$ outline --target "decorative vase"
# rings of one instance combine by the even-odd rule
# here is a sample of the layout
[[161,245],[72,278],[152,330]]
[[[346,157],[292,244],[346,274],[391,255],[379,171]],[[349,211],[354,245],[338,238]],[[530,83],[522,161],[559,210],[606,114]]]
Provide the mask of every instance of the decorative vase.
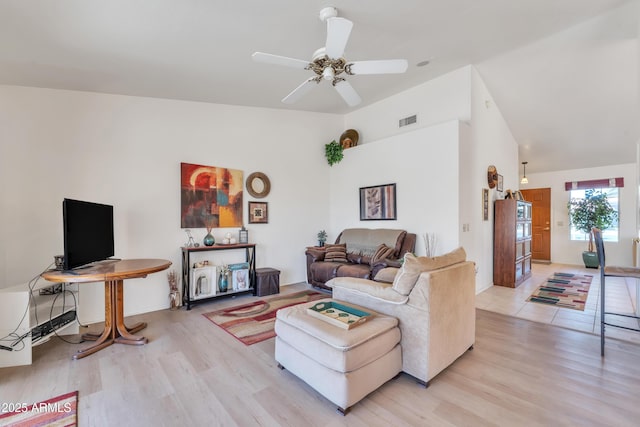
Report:
[[172,311],[177,309],[179,305],[179,292],[176,290],[172,290],[169,295],[170,301],[170,310],[172,310]]
[[227,274],[221,273],[218,280],[218,290],[221,292],[226,292],[228,289],[228,278]]
[[324,247],[325,243],[324,241],[318,241],[318,246],[320,247]]
[[215,240],[211,233],[209,231],[206,236],[204,238],[203,242],[205,246],[212,246],[215,244]]

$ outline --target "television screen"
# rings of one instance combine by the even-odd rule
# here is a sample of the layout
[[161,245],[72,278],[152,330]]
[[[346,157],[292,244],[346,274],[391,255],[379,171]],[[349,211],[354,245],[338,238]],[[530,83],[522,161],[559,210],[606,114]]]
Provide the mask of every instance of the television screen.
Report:
[[114,255],[113,206],[69,199],[63,199],[63,227],[64,249],[64,269],[68,270],[94,262],[104,260]]

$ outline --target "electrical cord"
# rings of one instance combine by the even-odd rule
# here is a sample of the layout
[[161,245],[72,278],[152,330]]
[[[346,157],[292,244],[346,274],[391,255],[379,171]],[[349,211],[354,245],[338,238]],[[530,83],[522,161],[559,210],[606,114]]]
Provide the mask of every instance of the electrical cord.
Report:
[[[31,335],[31,331],[21,336],[17,332],[24,321],[28,313],[30,308],[30,304],[28,303],[22,316],[20,320],[14,330],[3,337],[0,338],[0,342],[12,342],[11,347],[13,351],[19,351],[23,350],[26,346],[23,341],[27,337]],[[51,263],[39,274],[33,277],[28,283],[29,295],[31,300],[35,306],[35,301],[33,298],[33,290],[38,281],[43,273],[50,269],[54,263]],[[19,344],[23,344],[18,350],[14,347]],[[36,324],[37,322],[37,309],[36,312]]]
[[[85,325],[83,325],[79,322],[77,314],[77,308],[78,310],[77,301],[74,292],[66,290],[63,286],[63,291],[55,296],[52,303],[49,318],[50,316],[49,323],[51,324],[53,316],[53,309],[55,305],[56,300],[63,294],[63,300],[62,304],[63,312],[66,305],[66,301],[64,297],[65,293],[70,293],[73,298],[74,302],[74,308],[76,315],[74,320],[76,320],[80,326],[85,327]],[[82,338],[78,341],[70,341],[64,338],[58,334],[55,328],[53,331],[56,337],[65,342],[71,344],[80,344],[86,341]]]
[[[24,321],[30,310],[30,306],[33,306],[34,310],[35,324],[38,325],[39,323],[38,317],[37,302],[33,294],[35,286],[42,275],[52,267],[54,263],[51,263],[39,274],[31,279],[28,283],[30,305],[28,302],[22,317],[13,331],[0,338],[0,343],[5,342],[11,342],[10,346],[3,346],[4,349],[9,349],[13,351],[21,351],[26,348],[25,339],[31,336],[31,329],[26,333],[20,336],[17,332]],[[74,309],[76,313],[76,317],[74,320],[78,322],[79,326],[86,327],[86,325],[81,324],[77,316],[78,305],[75,293],[66,289],[63,284],[62,292],[58,293],[54,298],[51,305],[48,322],[52,327],[53,312],[57,299],[63,295],[62,310],[66,307],[66,294],[69,293],[73,297],[74,303]],[[63,341],[70,344],[80,344],[84,342],[82,338],[77,342],[67,340],[57,333],[57,330],[52,328],[55,335]],[[19,344],[20,346],[16,348]]]

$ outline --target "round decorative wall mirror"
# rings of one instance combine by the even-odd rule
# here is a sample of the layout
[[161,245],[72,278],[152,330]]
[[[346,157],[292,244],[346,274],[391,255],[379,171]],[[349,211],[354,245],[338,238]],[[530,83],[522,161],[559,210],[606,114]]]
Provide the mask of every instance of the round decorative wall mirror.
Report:
[[252,197],[259,198],[265,197],[269,194],[270,190],[270,181],[268,177],[263,173],[259,172],[255,172],[250,174],[246,181],[246,188],[249,193]]

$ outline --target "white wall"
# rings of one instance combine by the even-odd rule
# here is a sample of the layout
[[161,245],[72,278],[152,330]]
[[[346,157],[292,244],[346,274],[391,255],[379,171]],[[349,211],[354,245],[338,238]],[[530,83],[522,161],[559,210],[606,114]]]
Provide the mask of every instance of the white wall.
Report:
[[[493,285],[493,260],[494,202],[498,199],[503,199],[507,189],[517,190],[518,186],[518,146],[500,110],[477,71],[471,68],[471,111],[470,142],[468,155],[471,159],[464,168],[472,172],[470,191],[463,192],[465,201],[473,201],[470,205],[466,202],[464,212],[467,213],[461,223],[471,223],[471,232],[466,234],[464,245],[472,255],[478,266],[476,285],[479,292]],[[488,221],[484,221],[480,215],[482,188],[488,188],[487,167],[494,164],[499,174],[503,176],[503,193],[494,188],[489,190],[490,205]]]
[[[257,243],[257,267],[270,266],[281,270],[281,285],[306,280],[304,247],[315,243],[315,231],[326,226],[329,213],[329,168],[324,157],[324,144],[343,132],[343,117],[333,115],[79,92],[7,86],[0,86],[1,151],[0,166],[2,193],[0,200],[0,288],[24,283],[44,270],[62,250],[62,199],[67,197],[115,205],[116,256],[123,258],[163,258],[171,260],[176,271],[180,271],[180,247],[188,240],[180,225],[179,162],[228,167],[243,170],[246,178],[250,172],[263,171],[271,180],[271,194],[263,200],[269,203],[269,224],[247,224],[251,241]],[[168,286],[165,273],[158,273],[126,285],[125,310],[127,315],[168,307]],[[95,284],[95,294],[85,293],[97,306],[101,306],[101,285]],[[104,313],[92,311],[82,322],[101,320]],[[216,229],[213,233],[218,240],[229,230],[237,234],[237,229]],[[194,230],[195,239],[202,241],[205,229]],[[247,200],[254,200],[245,192],[245,221]]]
[[[360,137],[359,144],[364,144],[391,136],[406,132],[412,132],[417,128],[426,127],[451,120],[468,121],[471,117],[470,102],[470,89],[471,81],[469,77],[472,66],[466,66],[383,100],[345,115],[344,119],[345,129],[351,128],[358,130]],[[398,120],[416,114],[417,123],[399,129]]]
[[[332,167],[330,175],[330,188],[331,200],[329,241],[333,241],[342,229],[351,227],[404,229],[417,234],[416,254],[425,255],[423,235],[427,232],[436,234],[438,242],[436,252],[440,254],[455,249],[459,244],[459,207],[458,203],[459,173],[458,150],[459,124],[456,120],[423,128],[348,149],[342,161]],[[397,199],[397,220],[375,221],[359,221],[359,187],[396,183]]]
[[632,239],[637,237],[636,222],[636,211],[638,190],[635,184],[637,179],[637,166],[633,163],[627,164],[593,168],[568,170],[544,173],[527,174],[528,184],[522,185],[522,189],[551,188],[551,262],[575,265],[583,265],[582,252],[587,249],[587,243],[578,241],[571,241],[569,236],[570,232],[567,205],[569,198],[570,192],[565,191],[565,182],[609,178],[624,177],[625,187],[619,189],[619,242],[605,242],[607,264],[628,266],[632,265]]
[[[415,223],[416,229],[406,228],[420,236],[426,232],[436,232],[440,240],[448,243],[438,246],[438,254],[452,246],[451,239],[457,239],[456,245],[462,245],[467,252],[468,259],[475,261],[477,266],[476,289],[480,291],[492,285],[493,277],[493,209],[491,205],[488,222],[483,220],[481,198],[483,188],[488,188],[487,169],[489,165],[495,165],[504,178],[504,188],[517,189],[518,177],[518,161],[517,144],[501,113],[476,70],[470,65],[345,116],[345,127],[359,130],[363,146],[373,143],[391,147],[414,143],[411,148],[421,155],[419,162],[409,160],[412,167],[396,169],[395,173],[407,181],[422,182],[432,188],[444,185],[447,193],[442,202],[428,206],[430,211],[441,212],[443,216],[453,214],[450,205],[457,204],[456,229],[452,231],[449,222]],[[421,129],[439,128],[439,123],[447,127],[453,119],[458,125],[457,144],[448,139],[434,142],[421,133]],[[452,188],[444,179],[436,179],[435,183],[429,183],[423,177],[427,168],[438,172],[442,166],[449,167],[455,163],[458,175],[457,186]],[[418,123],[398,129],[398,119],[412,114],[418,114]],[[332,206],[347,202],[336,198],[336,190],[331,188]],[[491,202],[504,196],[494,189],[490,191]],[[380,148],[381,155],[398,162],[396,157]],[[365,171],[369,161],[365,157],[357,171]],[[458,145],[457,154],[449,150],[451,145]],[[392,168],[390,160],[385,168],[387,175]],[[423,241],[418,238],[418,251],[423,249]],[[370,155],[378,151],[362,151]],[[424,193],[416,190],[416,195],[420,197]],[[463,225],[468,225],[468,231],[463,231]],[[427,167],[414,165],[421,162]],[[355,173],[352,178],[361,179]],[[332,171],[332,182],[336,179]]]

